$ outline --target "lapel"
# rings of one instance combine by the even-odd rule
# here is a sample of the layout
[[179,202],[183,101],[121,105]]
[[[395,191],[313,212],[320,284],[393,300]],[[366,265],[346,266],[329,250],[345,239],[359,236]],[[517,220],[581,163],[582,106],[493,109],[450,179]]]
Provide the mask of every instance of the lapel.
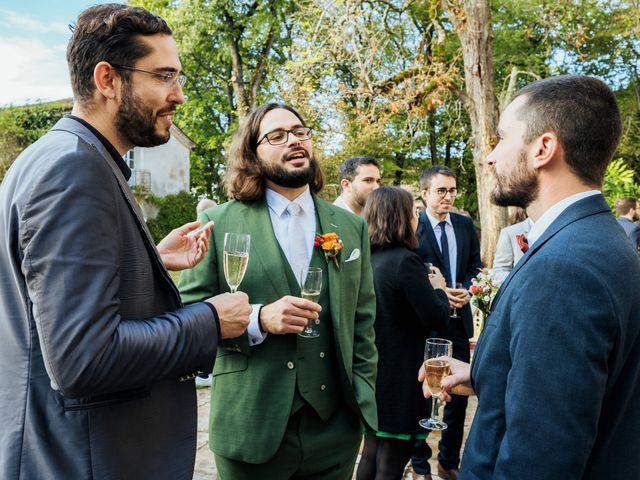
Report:
[[[331,259],[327,264],[330,306],[334,331],[339,332],[339,326],[341,318],[340,314],[342,310],[341,304],[340,271]],[[313,195],[318,221],[317,232],[323,234],[333,232],[337,233],[338,237],[344,241],[346,240],[340,227],[335,220],[334,213],[325,202]],[[339,265],[344,266],[345,255],[349,255],[351,252],[346,250],[353,249],[353,245],[343,244],[343,249],[339,256]]]
[[97,139],[94,134],[80,123],[70,118],[61,118],[52,129],[66,131],[77,136],[90,145],[105,161],[110,168],[117,182],[121,192],[126,202],[136,221],[143,240],[152,259],[156,264],[164,279],[174,294],[175,298],[179,305],[182,305],[179,293],[173,281],[169,275],[159,255],[152,237],[149,231],[140,208],[122,172],[102,143]]
[[425,254],[428,254],[429,258],[433,258],[437,259],[438,263],[436,266],[442,266],[444,262],[434,231],[428,218],[424,212],[420,216],[420,226],[423,232],[418,232],[420,238],[425,239]]
[[256,271],[269,273],[262,276],[271,283],[280,298],[286,295],[291,295],[287,277],[288,264],[277,240],[274,231],[266,200],[256,202],[248,203],[238,203],[239,209],[237,217],[239,228],[238,232],[245,232],[251,234],[251,250],[250,265],[254,259],[259,265]]
[[491,311],[495,309],[502,294],[505,291],[513,277],[530,259],[546,243],[564,228],[581,219],[592,215],[611,211],[602,195],[593,195],[586,198],[581,199],[568,207],[555,219],[543,233],[541,237],[533,244],[509,274],[500,287],[492,304]]

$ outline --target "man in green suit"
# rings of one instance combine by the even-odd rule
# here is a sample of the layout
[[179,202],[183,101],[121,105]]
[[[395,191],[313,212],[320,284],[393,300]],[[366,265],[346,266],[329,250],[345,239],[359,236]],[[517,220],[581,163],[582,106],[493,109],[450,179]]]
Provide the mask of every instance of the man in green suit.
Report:
[[[295,109],[283,104],[269,103],[251,112],[235,135],[228,158],[227,189],[234,200],[203,213],[200,218],[216,222],[207,257],[195,268],[184,272],[179,283],[184,302],[194,302],[228,290],[223,271],[223,242],[225,232],[247,233],[252,236],[248,267],[240,288],[249,295],[254,311],[249,329],[243,336],[225,342],[219,349],[213,373],[210,437],[220,480],[252,479],[351,479],[363,427],[377,428],[374,385],[377,361],[373,328],[375,301],[366,223],[359,217],[327,203],[316,196],[323,186],[323,175],[312,151],[311,132]],[[323,269],[323,284],[318,304],[300,298],[300,270],[304,265]],[[326,256],[315,243],[316,234],[337,234],[343,249],[335,256]],[[309,321],[317,322],[321,334],[314,339],[297,336]]]

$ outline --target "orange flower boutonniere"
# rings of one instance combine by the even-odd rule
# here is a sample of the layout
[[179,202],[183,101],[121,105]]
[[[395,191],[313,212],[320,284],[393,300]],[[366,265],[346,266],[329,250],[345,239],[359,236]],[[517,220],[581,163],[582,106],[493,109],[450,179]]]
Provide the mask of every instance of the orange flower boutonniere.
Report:
[[319,247],[327,263],[330,261],[328,260],[332,258],[337,268],[339,267],[338,257],[343,248],[343,244],[342,241],[334,231],[330,233],[320,234],[316,234],[314,245],[315,247]]

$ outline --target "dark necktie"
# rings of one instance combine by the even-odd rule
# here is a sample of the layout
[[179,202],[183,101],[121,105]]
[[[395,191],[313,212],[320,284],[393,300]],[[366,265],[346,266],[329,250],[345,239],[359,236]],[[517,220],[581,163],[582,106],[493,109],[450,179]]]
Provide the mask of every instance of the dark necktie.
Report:
[[445,229],[446,225],[446,221],[441,221],[438,225],[440,229],[440,240],[441,252],[443,260],[443,274],[448,287],[452,288],[453,286],[452,278],[450,270],[450,262],[448,241]]

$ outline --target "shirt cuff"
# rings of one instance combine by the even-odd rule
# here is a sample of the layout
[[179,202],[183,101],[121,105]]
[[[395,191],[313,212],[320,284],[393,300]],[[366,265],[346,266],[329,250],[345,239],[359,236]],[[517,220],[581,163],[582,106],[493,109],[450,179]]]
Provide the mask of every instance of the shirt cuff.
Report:
[[206,305],[211,309],[213,314],[216,327],[216,328],[218,343],[222,340],[221,337],[221,333],[219,319],[217,311],[214,305],[208,302],[202,302]]
[[259,317],[260,311],[263,306],[262,304],[252,304],[252,312],[250,316],[250,323],[247,329],[248,336],[249,340],[249,346],[255,346],[261,344],[266,338],[268,334],[267,331],[263,333],[260,327]]

